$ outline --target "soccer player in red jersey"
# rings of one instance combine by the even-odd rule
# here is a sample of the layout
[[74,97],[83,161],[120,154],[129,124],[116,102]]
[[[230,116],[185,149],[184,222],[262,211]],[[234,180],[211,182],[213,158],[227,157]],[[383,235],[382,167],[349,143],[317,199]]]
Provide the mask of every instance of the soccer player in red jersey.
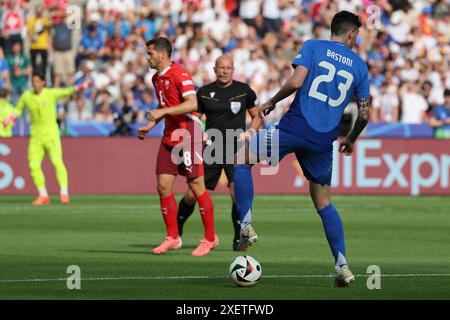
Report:
[[[192,256],[201,256],[209,254],[220,242],[215,232],[214,219],[214,207],[209,194],[206,189],[203,175],[202,150],[202,137],[200,123],[193,113],[197,110],[197,101],[195,89],[191,75],[180,65],[171,61],[172,47],[168,39],[163,37],[158,37],[146,42],[148,55],[147,59],[150,67],[157,70],[152,80],[159,103],[159,108],[151,111],[147,114],[148,124],[138,129],[138,139],[144,139],[146,134],[161,120],[165,118],[165,128],[157,158],[156,174],[157,178],[157,187],[160,197],[161,210],[167,230],[167,235],[164,241],[157,247],[152,250],[153,254],[161,254],[171,249],[179,249],[182,245],[181,239],[178,235],[177,214],[177,204],[173,191],[173,185],[178,174],[186,177],[188,186],[193,192],[199,204],[202,221],[205,229],[205,234],[198,247],[192,252]],[[182,145],[182,153],[178,147]],[[185,132],[181,136],[179,132]],[[199,133],[194,132],[197,129]]]

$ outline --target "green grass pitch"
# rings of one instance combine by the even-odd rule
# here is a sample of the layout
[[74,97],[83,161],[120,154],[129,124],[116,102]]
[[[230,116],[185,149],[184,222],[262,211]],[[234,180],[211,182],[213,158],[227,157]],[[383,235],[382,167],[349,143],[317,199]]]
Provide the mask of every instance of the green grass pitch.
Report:
[[[73,196],[71,205],[61,206],[55,197],[51,206],[35,208],[30,205],[32,197],[0,196],[0,299],[272,299],[450,299],[450,197],[336,196],[332,199],[344,222],[348,257],[352,270],[358,276],[353,286],[343,289],[332,288],[333,261],[320,221],[307,196],[256,196],[253,219],[260,240],[247,252],[262,264],[263,274],[260,284],[250,288],[237,288],[228,277],[229,263],[239,254],[231,250],[232,228],[230,217],[230,199],[226,196],[213,195],[216,211],[216,229],[221,241],[220,246],[207,257],[191,257],[190,253],[202,237],[203,231],[198,209],[186,226],[182,249],[159,256],[153,256],[150,249],[163,239],[165,230],[159,208],[159,199],[154,196]],[[81,290],[68,290],[66,283],[68,265],[78,265],[81,270]],[[367,268],[370,264],[381,267],[381,290],[369,290],[366,285],[368,279]]]

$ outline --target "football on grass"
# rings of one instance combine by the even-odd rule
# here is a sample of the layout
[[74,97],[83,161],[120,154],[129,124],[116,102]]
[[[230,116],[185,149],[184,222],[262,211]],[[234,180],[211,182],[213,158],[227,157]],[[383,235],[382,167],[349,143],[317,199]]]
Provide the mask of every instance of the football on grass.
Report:
[[262,273],[262,269],[260,264],[257,260],[252,257],[247,255],[248,256],[239,256],[234,259],[230,266],[229,270],[231,278],[237,285],[244,287],[252,286],[258,283],[261,277]]

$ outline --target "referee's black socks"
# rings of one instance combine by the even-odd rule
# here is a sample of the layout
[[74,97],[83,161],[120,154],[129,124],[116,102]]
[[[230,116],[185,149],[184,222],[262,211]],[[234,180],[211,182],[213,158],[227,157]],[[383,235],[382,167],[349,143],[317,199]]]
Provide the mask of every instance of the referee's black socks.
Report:
[[[192,214],[196,207],[196,203],[190,205],[185,202],[184,196],[180,201],[178,207],[178,213],[177,217],[178,225],[178,230],[179,236],[182,236],[184,224]],[[233,242],[235,246],[238,246],[238,243],[234,243],[239,240],[240,236],[240,217],[235,203],[233,202],[231,215],[233,224],[234,232],[234,237]]]
[[190,205],[185,202],[185,198],[184,197],[179,201],[178,212],[177,220],[178,222],[178,232],[180,237],[182,236],[184,224],[187,220],[192,214],[195,208],[196,204],[196,202],[193,203],[195,204]]
[[235,202],[233,202],[232,209],[232,219],[234,230],[234,238],[233,240],[234,242],[240,239],[240,217]]

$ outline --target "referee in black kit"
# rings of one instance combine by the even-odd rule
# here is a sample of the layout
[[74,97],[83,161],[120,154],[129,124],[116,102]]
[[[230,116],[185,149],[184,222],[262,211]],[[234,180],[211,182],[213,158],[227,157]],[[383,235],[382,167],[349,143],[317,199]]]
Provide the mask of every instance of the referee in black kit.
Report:
[[[198,108],[197,112],[206,115],[206,131],[213,129],[219,130],[222,134],[223,138],[223,150],[224,158],[223,164],[210,164],[204,163],[204,170],[206,188],[213,191],[216,187],[223,169],[228,179],[228,186],[232,202],[232,211],[231,215],[234,229],[233,250],[239,251],[240,226],[239,215],[236,207],[233,188],[233,163],[228,163],[225,161],[226,155],[226,129],[241,130],[246,131],[246,111],[248,110],[251,117],[257,123],[261,123],[255,103],[256,99],[256,95],[249,85],[232,79],[234,68],[233,60],[231,56],[227,55],[223,55],[216,59],[214,70],[216,75],[216,81],[202,87],[197,92]],[[178,210],[178,228],[180,237],[182,236],[184,224],[194,210],[196,199],[191,190],[188,191],[179,203]],[[235,142],[228,141],[228,144],[232,143],[236,146]]]

